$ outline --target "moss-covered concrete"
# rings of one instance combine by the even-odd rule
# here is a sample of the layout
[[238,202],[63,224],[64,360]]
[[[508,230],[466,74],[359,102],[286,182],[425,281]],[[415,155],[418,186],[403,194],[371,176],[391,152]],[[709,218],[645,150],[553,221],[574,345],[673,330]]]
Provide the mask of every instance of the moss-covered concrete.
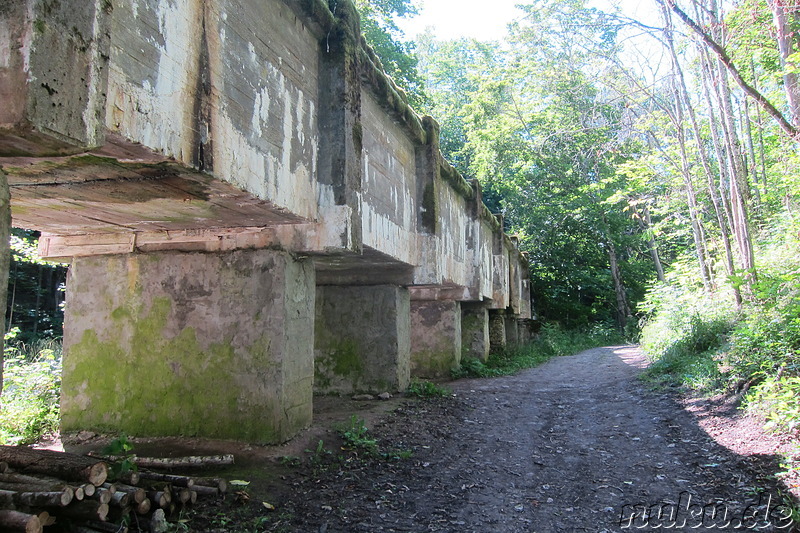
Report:
[[470,358],[477,359],[484,361],[488,358],[489,352],[489,327],[488,310],[483,303],[467,303],[463,302],[461,305],[462,313],[462,320],[461,324],[462,336],[462,359]]
[[313,375],[313,268],[282,253],[261,250],[223,254],[162,254],[78,259],[74,262],[68,285],[62,405],[63,430],[93,429],[144,436],[188,435],[271,443],[282,442],[310,423]]
[[503,351],[507,346],[507,342],[505,324],[505,310],[499,309],[489,309],[489,324],[490,346],[490,353],[497,353]]
[[461,327],[461,306],[460,302],[449,300],[438,301],[434,300],[411,301],[411,348],[412,376],[423,378],[442,378],[449,377],[451,371],[459,368],[461,361],[462,332]]

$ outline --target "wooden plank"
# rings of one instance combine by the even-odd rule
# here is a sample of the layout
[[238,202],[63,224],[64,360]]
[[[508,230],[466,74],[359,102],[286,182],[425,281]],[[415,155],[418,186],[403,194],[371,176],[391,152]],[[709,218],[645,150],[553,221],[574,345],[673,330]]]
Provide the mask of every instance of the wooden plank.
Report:
[[57,258],[81,256],[133,253],[135,245],[135,234],[110,234],[79,235],[65,236],[42,235],[39,240],[39,255],[43,258]]

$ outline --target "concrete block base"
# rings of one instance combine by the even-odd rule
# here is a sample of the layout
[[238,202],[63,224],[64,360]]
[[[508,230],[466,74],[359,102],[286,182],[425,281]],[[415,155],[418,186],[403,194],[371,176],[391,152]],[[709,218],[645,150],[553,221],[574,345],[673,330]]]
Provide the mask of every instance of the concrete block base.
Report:
[[411,370],[412,376],[424,378],[440,378],[449,377],[451,370],[459,368],[461,361],[461,345],[462,341],[461,318],[461,304],[457,301],[446,300],[442,301],[411,301]]
[[462,329],[462,357],[477,359],[485,362],[488,357],[490,352],[489,329],[489,317],[488,310],[483,304],[462,302],[461,306],[462,312],[461,331]]
[[489,325],[490,347],[491,354],[501,352],[506,349],[507,345],[505,311],[504,309],[496,310],[489,310]]
[[235,439],[263,443],[284,442],[312,422],[315,273],[310,261],[294,259],[287,253],[264,250],[248,250],[221,254],[169,253],[75,258],[69,274],[65,325],[62,400],[62,426],[65,431],[87,429],[141,436],[193,436]]
[[507,309],[505,317],[506,347],[511,348],[521,345],[521,342],[518,318],[514,313]]
[[410,365],[409,296],[407,288],[389,285],[372,286],[317,286],[315,348],[315,392],[322,394],[350,394],[356,392],[380,393],[386,391],[403,391],[408,388],[410,377]]

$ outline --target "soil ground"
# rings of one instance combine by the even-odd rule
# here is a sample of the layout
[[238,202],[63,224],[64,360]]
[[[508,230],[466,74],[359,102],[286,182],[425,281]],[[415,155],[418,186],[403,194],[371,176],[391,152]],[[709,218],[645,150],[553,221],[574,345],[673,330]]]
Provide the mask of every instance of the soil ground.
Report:
[[[636,377],[647,364],[636,346],[597,348],[572,356],[553,359],[541,366],[507,378],[461,380],[447,384],[454,394],[441,398],[360,402],[335,398],[317,398],[315,427],[282,447],[252,447],[222,443],[136,441],[136,453],[169,449],[173,455],[223,450],[236,454],[237,466],[217,472],[227,478],[251,481],[246,491],[198,508],[175,527],[175,531],[332,533],[337,532],[595,532],[665,529],[684,531],[794,531],[784,498],[799,491],[797,478],[775,479],[781,469],[779,453],[790,453],[797,443],[763,434],[760,422],[741,415],[729,398],[686,399],[651,391]],[[337,429],[348,427],[352,413],[364,419],[379,450],[344,449]],[[91,438],[82,444],[74,440],[66,446],[75,450],[94,445]]]

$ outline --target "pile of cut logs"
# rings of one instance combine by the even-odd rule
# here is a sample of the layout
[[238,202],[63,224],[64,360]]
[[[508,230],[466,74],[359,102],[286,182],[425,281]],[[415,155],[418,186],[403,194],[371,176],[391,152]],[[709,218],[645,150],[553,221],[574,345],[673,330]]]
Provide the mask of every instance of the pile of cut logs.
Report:
[[[167,517],[194,504],[199,497],[219,497],[227,491],[227,482],[217,478],[199,478],[142,470],[125,474],[118,481],[108,482],[108,464],[99,458],[52,451],[10,446],[0,446],[0,531],[32,533],[47,531],[67,531],[79,533],[111,532],[142,531],[156,532],[164,530]],[[166,468],[184,464],[206,464],[202,457],[194,457],[183,460],[147,460],[135,461],[139,467],[158,468],[159,464]],[[208,462],[226,462],[232,456],[211,456]]]

